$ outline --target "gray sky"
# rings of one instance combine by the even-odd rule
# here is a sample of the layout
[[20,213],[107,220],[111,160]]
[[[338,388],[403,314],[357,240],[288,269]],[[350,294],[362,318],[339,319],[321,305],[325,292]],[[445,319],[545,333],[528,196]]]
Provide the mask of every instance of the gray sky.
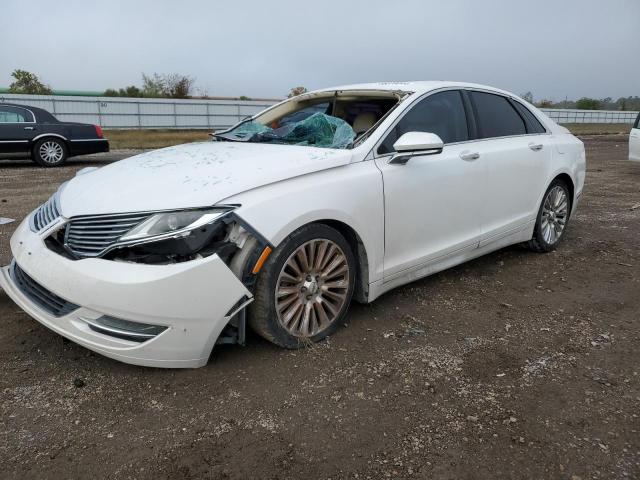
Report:
[[640,95],[640,0],[431,0],[258,0],[223,1],[187,0],[120,0],[88,1],[0,0],[3,23],[0,38],[0,86],[9,86],[11,70],[21,68],[35,72],[55,89],[97,90],[141,83],[141,72],[182,73],[196,77],[196,85],[211,95],[265,97],[283,97],[292,86],[303,85],[310,89],[357,82],[403,80],[458,80],[489,84],[521,94],[531,90],[536,98],[552,99]]

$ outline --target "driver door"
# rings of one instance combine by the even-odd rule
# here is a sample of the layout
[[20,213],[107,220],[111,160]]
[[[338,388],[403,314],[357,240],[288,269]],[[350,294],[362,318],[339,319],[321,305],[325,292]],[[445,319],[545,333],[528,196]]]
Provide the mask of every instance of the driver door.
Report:
[[[475,146],[472,123],[467,121],[466,99],[460,90],[448,90],[432,94],[418,101],[400,120],[378,147],[376,163],[382,173],[384,185],[385,229],[384,283],[413,273],[415,278],[431,273],[429,266],[477,248],[482,231],[481,218],[486,195],[487,169]],[[428,132],[437,134],[445,144],[442,153],[428,155],[416,152],[409,161],[402,165],[389,163],[394,154],[393,145],[401,135],[411,131]]]

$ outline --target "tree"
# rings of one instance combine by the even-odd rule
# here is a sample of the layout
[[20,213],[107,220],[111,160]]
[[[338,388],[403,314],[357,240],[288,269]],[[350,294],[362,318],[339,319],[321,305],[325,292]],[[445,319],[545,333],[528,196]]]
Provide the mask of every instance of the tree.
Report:
[[142,76],[143,81],[142,94],[145,97],[160,98],[189,98],[192,90],[195,79],[192,77],[175,73],[171,74],[159,74],[155,73],[149,76],[143,73]]
[[551,100],[543,99],[537,103],[537,106],[540,108],[553,108],[554,105],[552,101]]
[[585,97],[581,97],[576,103],[576,108],[583,110],[598,110],[600,107],[600,100]]
[[243,101],[247,101],[252,100],[250,97],[243,95],[242,94],[239,98],[239,100]]
[[142,96],[147,97],[156,98],[163,97],[166,89],[165,83],[163,77],[156,73],[151,76],[147,76],[144,72],[142,75],[143,84],[142,89]]
[[529,91],[522,95],[522,98],[529,103],[533,104],[534,101],[533,94]]
[[139,98],[143,97],[142,91],[137,87],[132,85],[125,88],[120,88],[119,90],[111,89],[106,89],[103,95],[109,97],[124,97]]
[[289,95],[288,93],[288,98],[291,98],[305,93],[308,91],[305,87],[301,86],[291,88]]
[[9,93],[24,94],[49,95],[53,93],[50,87],[41,82],[35,74],[24,70],[17,69],[13,71],[12,76],[15,80],[11,84],[9,88]]
[[189,76],[174,73],[172,74],[166,74],[162,76],[164,87],[164,95],[171,98],[178,98],[180,99],[189,98],[195,79]]

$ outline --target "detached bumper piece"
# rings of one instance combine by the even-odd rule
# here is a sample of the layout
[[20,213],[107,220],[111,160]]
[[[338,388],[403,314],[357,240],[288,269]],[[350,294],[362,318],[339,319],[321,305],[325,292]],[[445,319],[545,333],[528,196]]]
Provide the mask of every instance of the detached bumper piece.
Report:
[[62,317],[78,309],[79,306],[63,299],[48,290],[39,284],[25,273],[14,260],[11,265],[11,276],[13,280],[22,293],[44,310],[54,317]]

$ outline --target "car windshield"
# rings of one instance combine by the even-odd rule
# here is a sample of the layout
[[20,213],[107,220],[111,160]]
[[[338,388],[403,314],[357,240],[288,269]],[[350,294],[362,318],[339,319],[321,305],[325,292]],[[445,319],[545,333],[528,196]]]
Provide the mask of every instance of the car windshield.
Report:
[[350,148],[356,139],[360,138],[373,129],[377,124],[398,102],[398,96],[392,92],[363,95],[341,92],[328,92],[311,98],[293,98],[252,118],[246,120],[227,131],[214,135],[219,140],[259,143],[269,143],[310,146],[339,149]]

